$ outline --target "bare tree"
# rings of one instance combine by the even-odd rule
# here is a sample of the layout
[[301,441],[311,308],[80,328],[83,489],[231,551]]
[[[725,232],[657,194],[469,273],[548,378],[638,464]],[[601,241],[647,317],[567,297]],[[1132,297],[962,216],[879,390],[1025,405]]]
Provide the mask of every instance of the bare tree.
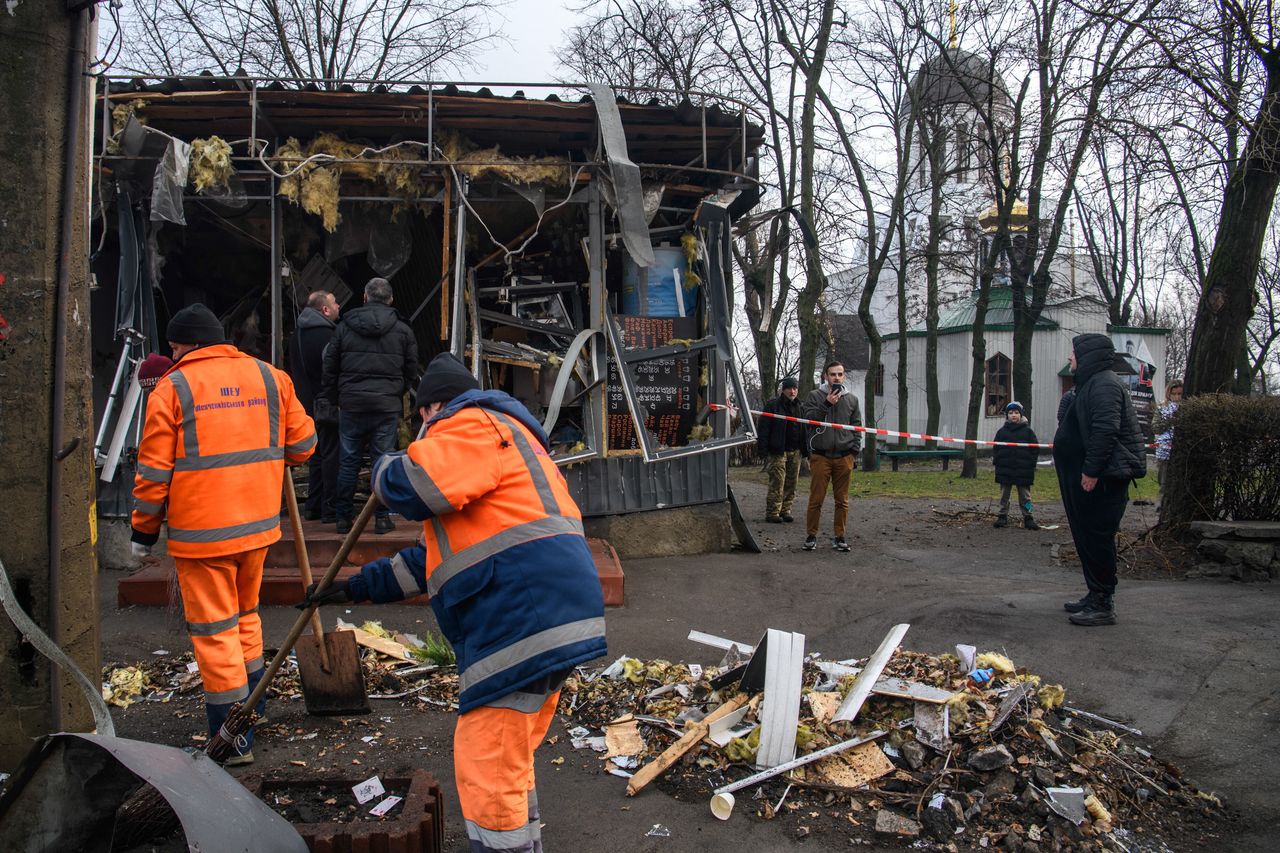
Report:
[[120,34],[124,48],[117,67],[137,73],[177,76],[212,70],[224,75],[244,74],[316,80],[331,88],[340,80],[359,79],[377,81],[434,77],[466,66],[479,49],[499,36],[490,23],[493,0],[141,0],[123,9]]

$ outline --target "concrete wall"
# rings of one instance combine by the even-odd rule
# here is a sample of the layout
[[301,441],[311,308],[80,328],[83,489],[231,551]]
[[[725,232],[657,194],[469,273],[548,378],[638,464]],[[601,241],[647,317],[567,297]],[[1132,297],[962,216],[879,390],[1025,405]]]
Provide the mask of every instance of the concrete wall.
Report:
[[[51,460],[50,413],[55,402],[64,408],[66,441],[80,440],[61,462],[61,535],[57,542],[62,564],[60,600],[51,604],[60,614],[61,630],[56,640],[95,682],[99,663],[95,561],[93,553],[93,431],[88,364],[89,327],[84,169],[79,168],[70,272],[71,295],[64,307],[66,392],[63,400],[53,400],[54,300],[57,278],[69,56],[73,21],[60,2],[23,2],[0,7],[0,220],[0,316],[0,497],[0,555],[20,602],[42,628],[50,624],[49,553],[49,489]],[[54,709],[50,664],[24,643],[6,616],[0,620],[0,769],[10,770],[37,737],[51,730],[58,719],[63,730],[90,730],[93,725],[81,692],[69,678],[61,677],[61,704]]]

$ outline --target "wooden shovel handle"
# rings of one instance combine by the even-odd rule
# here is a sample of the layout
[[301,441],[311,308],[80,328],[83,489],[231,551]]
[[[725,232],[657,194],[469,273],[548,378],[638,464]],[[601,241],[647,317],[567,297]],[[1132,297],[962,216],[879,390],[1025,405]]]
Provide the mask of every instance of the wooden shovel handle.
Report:
[[[285,496],[294,537],[295,554],[304,590],[312,583],[312,574],[296,494],[292,471],[286,467],[284,485]],[[311,611],[311,618],[310,622],[313,635],[317,638],[322,670],[327,673],[331,671],[328,650],[324,640],[322,622],[318,608]]]
[[[268,665],[261,680],[241,706],[251,712],[258,702],[265,694],[273,678],[301,635],[318,604],[312,604],[300,614],[276,654]],[[371,495],[343,542],[317,587],[317,591],[321,592],[330,586],[344,564],[353,547],[377,509],[381,504],[376,495]]]

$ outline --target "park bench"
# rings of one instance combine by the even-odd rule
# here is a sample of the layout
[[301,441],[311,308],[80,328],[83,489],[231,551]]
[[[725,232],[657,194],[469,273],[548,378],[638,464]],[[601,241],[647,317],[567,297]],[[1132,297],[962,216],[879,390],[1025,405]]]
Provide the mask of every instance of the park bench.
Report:
[[941,458],[943,462],[943,471],[949,470],[949,460],[963,458],[964,450],[948,449],[931,450],[921,449],[911,450],[886,450],[880,451],[880,455],[890,459],[892,470],[896,472],[901,458],[909,461],[916,460]]

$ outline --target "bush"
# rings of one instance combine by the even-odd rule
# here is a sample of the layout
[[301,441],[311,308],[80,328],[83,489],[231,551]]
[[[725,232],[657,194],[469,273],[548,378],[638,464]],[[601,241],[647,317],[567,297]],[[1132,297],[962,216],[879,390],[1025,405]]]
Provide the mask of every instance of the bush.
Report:
[[1203,395],[1183,401],[1173,419],[1174,439],[1170,458],[1166,464],[1161,511],[1161,522],[1177,530],[1194,520],[1280,520],[1280,397],[1249,397],[1229,395]]

